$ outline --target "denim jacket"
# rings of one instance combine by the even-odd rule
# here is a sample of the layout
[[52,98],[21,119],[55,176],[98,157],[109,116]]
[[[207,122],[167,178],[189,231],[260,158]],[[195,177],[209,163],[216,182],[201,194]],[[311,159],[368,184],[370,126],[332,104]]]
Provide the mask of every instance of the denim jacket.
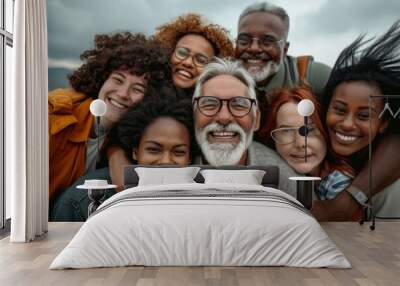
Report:
[[[71,186],[59,195],[54,202],[53,206],[50,210],[50,221],[70,221],[77,222],[86,220],[88,216],[88,208],[90,201],[88,197],[87,190],[75,188],[79,185],[83,184],[85,180],[92,179],[101,179],[111,181],[108,168],[102,168],[81,177]],[[110,197],[116,193],[115,189],[107,189],[106,192],[105,198],[104,200]]]

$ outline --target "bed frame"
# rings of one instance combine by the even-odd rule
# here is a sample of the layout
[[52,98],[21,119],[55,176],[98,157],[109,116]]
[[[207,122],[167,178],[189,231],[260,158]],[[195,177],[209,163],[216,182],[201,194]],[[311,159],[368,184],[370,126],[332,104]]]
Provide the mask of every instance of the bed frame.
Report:
[[[279,184],[279,167],[274,165],[260,166],[230,166],[216,167],[205,165],[193,165],[200,167],[202,170],[207,169],[235,170],[252,170],[254,169],[267,171],[262,180],[262,185],[266,187],[278,188]],[[139,178],[135,170],[136,166],[137,167],[168,168],[172,167],[176,168],[180,166],[149,166],[133,165],[129,165],[124,167],[124,189],[135,187],[138,185]],[[198,173],[194,180],[199,183],[204,183],[204,179],[200,173]]]

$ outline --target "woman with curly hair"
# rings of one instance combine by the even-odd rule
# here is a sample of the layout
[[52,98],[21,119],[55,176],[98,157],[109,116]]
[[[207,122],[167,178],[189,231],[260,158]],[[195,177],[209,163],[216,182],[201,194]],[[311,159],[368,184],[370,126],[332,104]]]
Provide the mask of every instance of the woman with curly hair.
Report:
[[[127,32],[108,35],[95,35],[95,48],[85,51],[80,57],[85,63],[68,77],[72,89],[57,89],[49,93],[48,103],[49,117],[49,197],[51,201],[61,192],[84,174],[96,168],[97,153],[96,148],[97,139],[98,135],[102,144],[106,141],[108,131],[130,107],[136,105],[145,95],[146,89],[152,88],[159,89],[165,82],[170,80],[170,70],[167,65],[169,60],[165,49],[156,41],[147,39],[143,34],[132,34]],[[90,103],[97,98],[104,100],[107,107],[107,111],[100,121],[100,134],[96,134],[95,123],[89,109]]]
[[[208,23],[198,14],[186,14],[179,17],[170,22],[158,27],[154,38],[168,49],[170,56],[170,63],[173,83],[177,91],[179,98],[192,98],[195,84],[198,77],[206,65],[214,56],[223,57],[233,56],[234,50],[228,31],[219,25]],[[108,155],[111,177],[114,184],[122,186],[122,166],[128,163],[127,159],[124,155],[123,150],[116,145],[109,149]]]
[[[182,166],[190,164],[195,156],[195,141],[193,127],[193,117],[190,100],[178,100],[171,94],[160,94],[158,99],[147,99],[135,106],[127,112],[113,129],[110,134],[110,139],[121,146],[130,160],[129,164],[150,165],[180,165]],[[103,179],[110,180],[109,172],[109,168],[103,168],[95,171],[82,177],[58,197],[54,207],[50,214],[51,221],[82,221],[86,220],[89,201],[86,190],[82,190],[76,189],[76,186],[82,184],[85,180],[92,179]],[[106,199],[115,193],[115,190],[107,190]]]
[[214,56],[223,57],[228,57],[233,56],[233,45],[229,37],[228,31],[219,25],[205,22],[199,14],[187,14],[178,17],[172,21],[157,28],[157,32],[154,37],[167,47],[171,53],[171,57],[170,61],[172,70],[172,76],[173,82],[176,87],[185,91],[187,96],[191,98],[195,83],[199,75],[202,71],[204,67]]

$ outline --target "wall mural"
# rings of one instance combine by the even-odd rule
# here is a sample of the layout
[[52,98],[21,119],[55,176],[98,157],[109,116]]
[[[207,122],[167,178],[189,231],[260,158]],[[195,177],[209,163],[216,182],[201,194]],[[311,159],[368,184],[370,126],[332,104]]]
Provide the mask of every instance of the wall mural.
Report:
[[[281,196],[297,197],[317,220],[361,220],[373,198],[374,212],[378,217],[399,217],[400,187],[400,156],[399,149],[400,91],[400,24],[397,12],[400,7],[399,1],[386,1],[384,5],[374,1],[275,1],[274,5],[249,1],[230,1],[228,6],[220,1],[118,1],[71,1],[47,0],[49,56],[49,83],[50,221],[85,221],[105,199],[123,191],[125,185],[134,186],[184,184],[196,182],[259,185],[276,188]],[[125,165],[180,166],[205,165],[234,170],[198,174],[199,168],[176,173],[170,168],[159,168],[154,171],[137,171],[124,174]],[[250,171],[247,166],[278,166],[276,173],[260,172]],[[372,181],[369,181],[368,152],[370,142],[372,149]],[[299,102],[308,103],[305,113],[299,110]],[[305,196],[304,180],[308,182],[310,193]],[[284,202],[291,205],[297,201],[286,198]]]

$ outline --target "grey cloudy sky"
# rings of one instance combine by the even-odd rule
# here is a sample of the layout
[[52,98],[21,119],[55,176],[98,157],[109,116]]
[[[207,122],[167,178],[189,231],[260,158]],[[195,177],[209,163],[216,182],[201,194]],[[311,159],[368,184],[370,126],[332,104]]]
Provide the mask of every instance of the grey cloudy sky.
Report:
[[[141,32],[149,35],[153,33],[156,27],[183,13],[194,12],[204,15],[208,20],[222,25],[230,31],[232,38],[236,36],[238,15],[246,6],[255,2],[254,0],[236,0],[226,1],[204,0],[47,0],[49,59],[49,89],[61,85],[66,86],[65,74],[80,64],[79,55],[85,50],[91,48],[95,34],[128,30],[134,32]],[[340,51],[361,33],[367,33],[372,36],[382,33],[387,30],[394,21],[400,18],[400,0],[394,0],[296,0],[269,1],[285,8],[290,16],[291,24],[289,35],[290,48],[288,53],[292,55],[313,55],[316,60],[332,65]]]

